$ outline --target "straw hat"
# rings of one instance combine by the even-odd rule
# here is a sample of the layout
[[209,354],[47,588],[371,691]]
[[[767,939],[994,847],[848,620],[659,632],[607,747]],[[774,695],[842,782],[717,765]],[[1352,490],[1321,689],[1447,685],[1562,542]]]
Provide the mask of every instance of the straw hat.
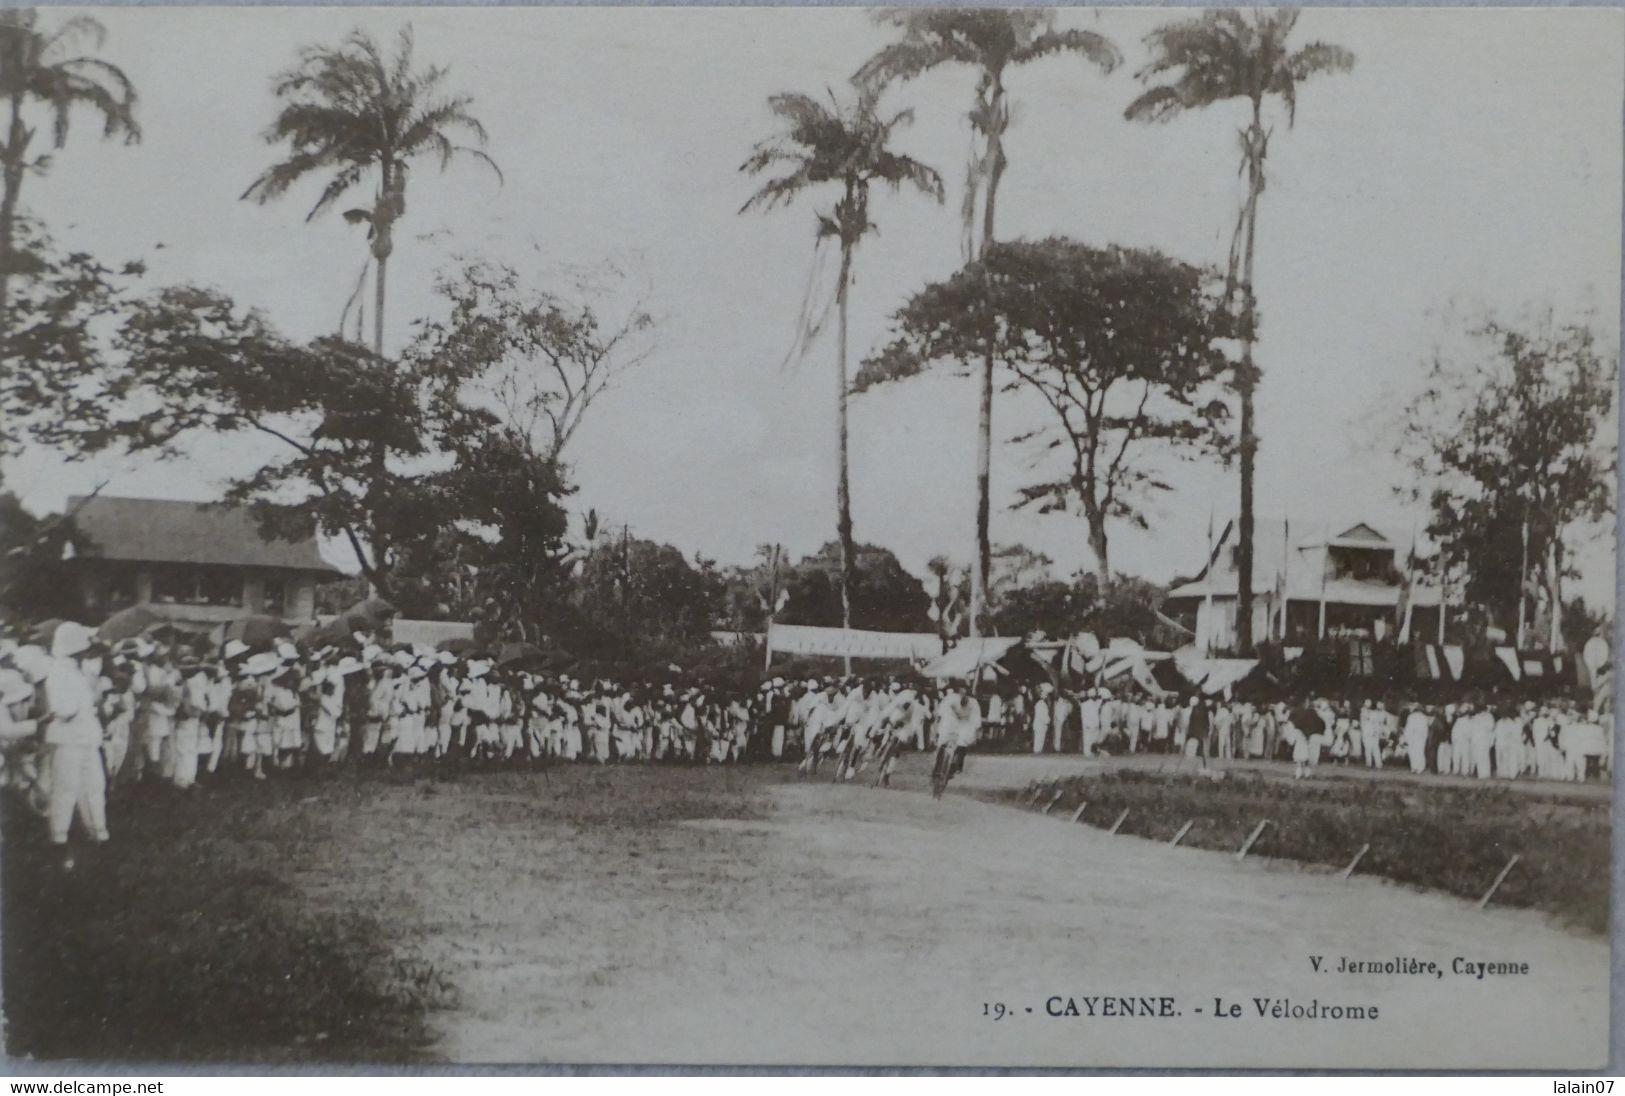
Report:
[[95,635],[88,627],[69,620],[59,625],[53,635],[51,643],[51,655],[58,658],[75,657],[88,651],[95,640]]
[[30,700],[34,693],[34,686],[21,672],[12,670],[0,670],[0,705],[8,706]]
[[11,654],[11,661],[27,680],[37,683],[44,680],[51,670],[52,660],[44,648],[33,644],[29,644],[20,647]]
[[274,672],[284,664],[274,653],[266,652],[261,652],[253,655],[244,662],[241,669],[242,673],[247,676],[258,676]]
[[249,645],[238,639],[231,639],[225,644],[222,657],[228,660],[240,657],[249,653],[251,649]]

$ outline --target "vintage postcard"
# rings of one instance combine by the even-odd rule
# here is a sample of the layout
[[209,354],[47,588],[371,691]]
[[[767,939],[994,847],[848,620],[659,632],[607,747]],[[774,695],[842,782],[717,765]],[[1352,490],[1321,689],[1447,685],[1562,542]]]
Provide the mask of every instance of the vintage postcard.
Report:
[[19,1071],[75,1062],[284,1067],[517,1064],[1585,1071],[1609,1062],[1618,395],[1625,19],[1615,8],[18,7],[0,9],[0,713],[4,1055]]

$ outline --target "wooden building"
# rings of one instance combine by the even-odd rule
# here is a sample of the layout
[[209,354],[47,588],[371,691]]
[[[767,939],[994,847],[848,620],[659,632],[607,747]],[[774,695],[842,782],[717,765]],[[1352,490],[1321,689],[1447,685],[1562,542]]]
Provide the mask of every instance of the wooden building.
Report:
[[316,619],[316,584],[340,573],[321,556],[314,537],[290,541],[263,538],[253,518],[244,509],[164,499],[101,496],[69,499],[68,508],[86,544],[68,563],[93,620],[131,605],[146,604],[181,622],[203,625],[231,620],[249,613],[261,613],[300,623]]

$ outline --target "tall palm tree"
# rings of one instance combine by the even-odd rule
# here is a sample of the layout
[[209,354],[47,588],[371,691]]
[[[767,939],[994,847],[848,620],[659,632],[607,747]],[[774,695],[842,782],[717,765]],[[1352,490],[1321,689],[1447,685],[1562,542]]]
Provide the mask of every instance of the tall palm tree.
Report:
[[29,156],[37,131],[24,117],[30,103],[42,105],[50,115],[52,151],[65,147],[73,111],[86,106],[101,117],[104,138],[122,137],[129,144],[140,140],[140,130],[133,113],[138,95],[123,70],[91,54],[103,46],[106,34],[103,24],[88,16],[69,17],[53,30],[41,29],[35,8],[0,10],[0,99],[9,106],[9,123],[0,152],[0,287],[0,330],[7,330],[10,277],[14,267],[14,237],[21,186],[28,173],[43,174],[50,168],[50,152]]
[[[448,71],[445,67],[413,68],[413,32],[409,25],[400,32],[394,57],[388,57],[368,33],[355,29],[338,47],[316,46],[302,50],[298,64],[275,78],[272,90],[283,106],[263,135],[268,145],[288,144],[288,157],[266,169],[241,195],[262,204],[282,195],[309,174],[328,174],[327,182],[306,220],[315,218],[371,173],[377,174],[372,207],[345,210],[346,221],[369,224],[370,255],[375,266],[374,351],[382,357],[388,260],[393,252],[393,230],[405,212],[405,193],[410,161],[423,156],[437,156],[443,171],[460,155],[472,157],[503,178],[494,160],[483,151],[488,139],[484,125],[470,112],[472,98],[445,94],[441,88]],[[455,142],[454,135],[471,137],[479,148]]]
[[1237,645],[1244,654],[1252,649],[1253,485],[1257,441],[1254,423],[1254,395],[1260,376],[1253,359],[1256,332],[1256,301],[1253,289],[1257,209],[1265,184],[1265,163],[1270,132],[1263,123],[1264,101],[1278,96],[1286,107],[1288,128],[1294,124],[1298,84],[1314,76],[1351,71],[1356,59],[1348,49],[1316,41],[1292,50],[1288,41],[1300,14],[1297,9],[1253,10],[1250,18],[1230,8],[1170,22],[1146,36],[1152,60],[1136,75],[1151,86],[1131,103],[1124,113],[1129,120],[1165,121],[1186,111],[1233,99],[1244,99],[1251,109],[1249,125],[1240,131],[1241,167],[1248,185],[1230,248],[1229,283],[1231,294],[1240,294],[1242,355],[1234,377],[1241,407],[1238,442],[1241,484],[1237,562],[1238,578]]
[[[757,144],[740,170],[752,176],[778,170],[741,208],[741,214],[755,207],[770,209],[788,204],[814,188],[833,187],[840,194],[829,211],[818,213],[815,248],[832,239],[840,248],[840,265],[834,301],[839,316],[836,359],[838,468],[837,496],[843,626],[851,626],[850,585],[855,554],[850,503],[848,460],[848,305],[854,254],[862,238],[877,228],[869,219],[870,189],[879,182],[896,191],[908,186],[943,201],[943,185],[936,170],[887,146],[895,130],[912,122],[911,110],[884,117],[877,112],[877,91],[863,90],[845,104],[830,91],[828,105],[805,94],[783,93],[769,97],[769,106],[782,124],[781,132]],[[804,348],[822,325],[804,318],[797,342]]]
[[[879,87],[894,81],[907,81],[944,65],[967,65],[979,75],[969,122],[981,142],[968,165],[966,195],[962,208],[966,262],[974,260],[994,241],[997,192],[1007,165],[1003,142],[1012,118],[1004,79],[1009,69],[1053,54],[1074,53],[1108,74],[1122,61],[1118,49],[1102,35],[1081,29],[1056,29],[1053,11],[1041,9],[962,9],[921,7],[892,9],[876,13],[876,21],[900,28],[902,37],[875,53],[854,76],[862,86]],[[970,632],[977,636],[985,607],[991,557],[990,526],[990,476],[994,362],[990,352],[984,360],[980,383],[977,467],[977,560],[971,574]],[[975,239],[979,196],[981,208],[981,240]]]

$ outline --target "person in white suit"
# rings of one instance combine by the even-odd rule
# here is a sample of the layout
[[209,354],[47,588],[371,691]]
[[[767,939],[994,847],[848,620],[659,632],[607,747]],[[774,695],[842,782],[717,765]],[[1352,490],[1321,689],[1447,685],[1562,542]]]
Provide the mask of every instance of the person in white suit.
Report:
[[16,665],[40,692],[41,725],[50,760],[51,781],[47,815],[50,841],[61,851],[63,868],[72,869],[74,860],[68,850],[69,833],[75,815],[98,846],[110,840],[106,811],[106,778],[101,751],[104,730],[98,717],[94,687],[82,664],[95,657],[94,637],[88,628],[70,622],[58,626],[49,655],[39,647],[24,647],[17,652]]

